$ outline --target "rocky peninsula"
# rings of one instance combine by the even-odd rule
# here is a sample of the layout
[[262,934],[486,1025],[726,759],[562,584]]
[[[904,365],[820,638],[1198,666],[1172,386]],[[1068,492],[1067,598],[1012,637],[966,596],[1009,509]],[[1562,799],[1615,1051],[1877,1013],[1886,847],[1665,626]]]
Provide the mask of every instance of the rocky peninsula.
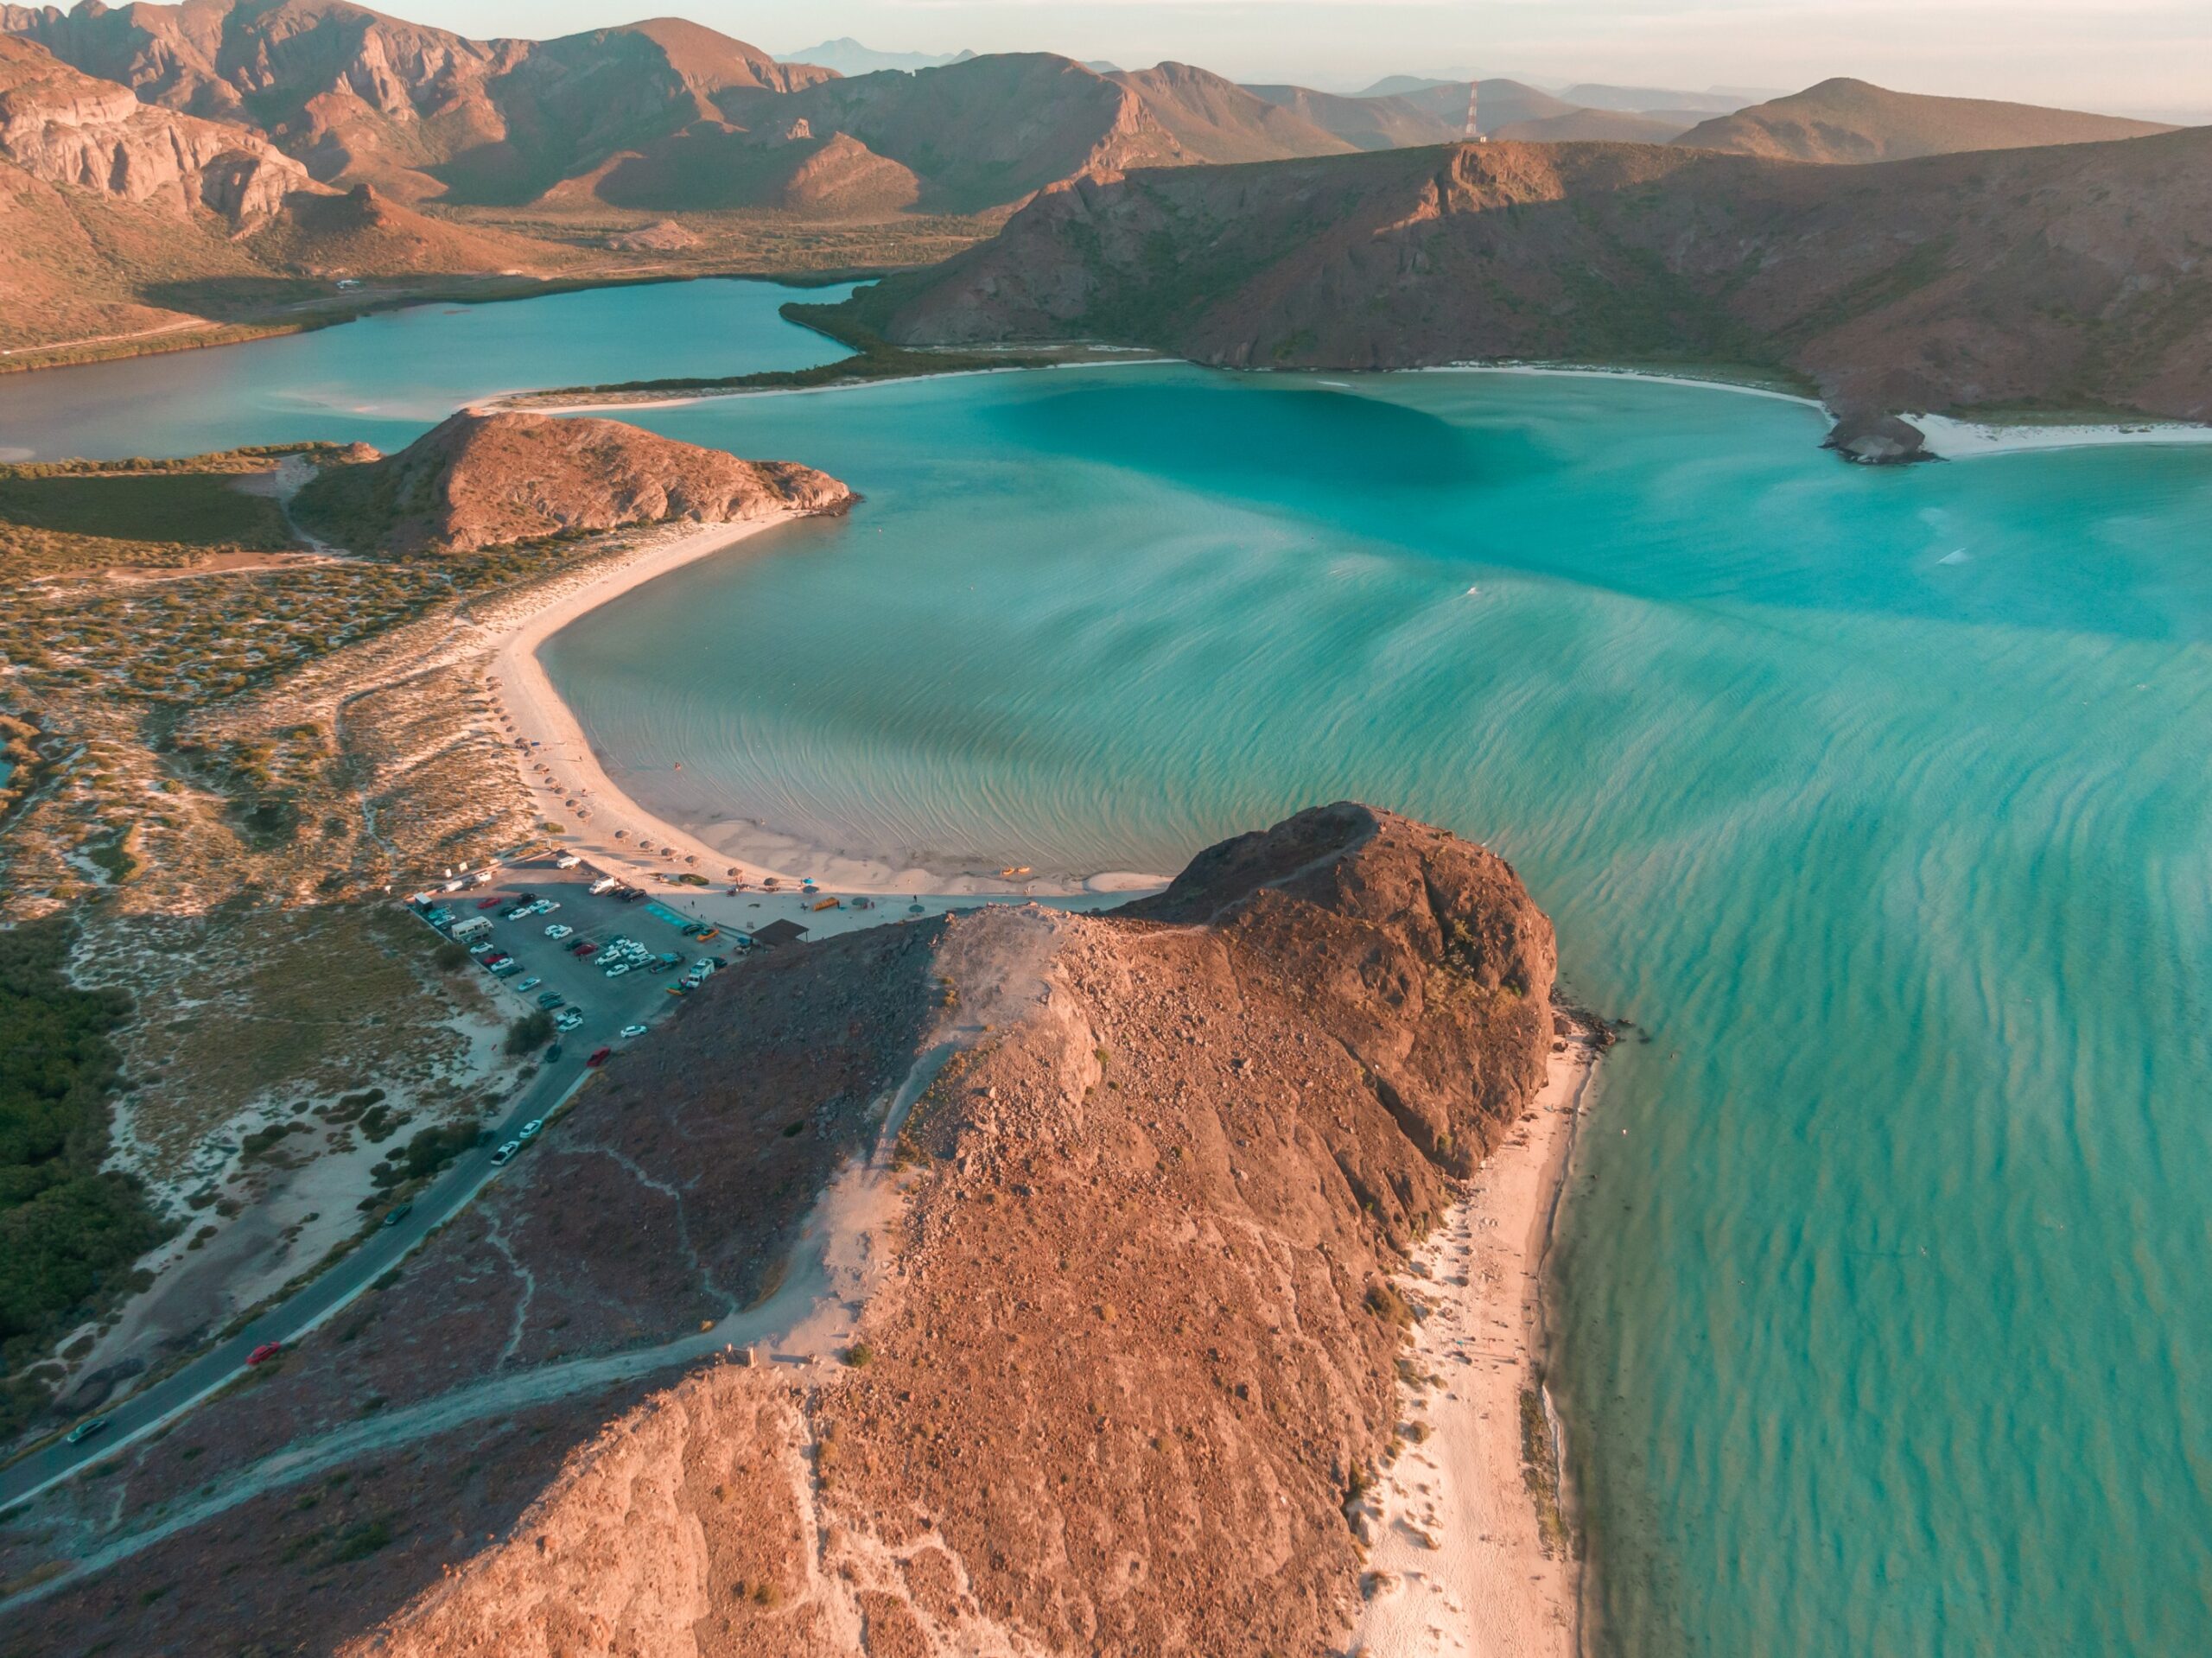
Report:
[[662,437],[618,422],[463,410],[391,457],[374,456],[322,468],[292,503],[295,518],[319,536],[389,554],[465,551],[531,540],[675,523],[736,524],[796,513],[842,511],[855,498],[842,483],[812,468],[782,461],[756,461]]
[[[651,1043],[618,1057],[520,1160],[385,1288],[161,1439],[121,1452],[105,1477],[53,1492],[8,1534],[0,1626],[13,1641],[105,1638],[142,1652],[204,1650],[244,1640],[377,1653],[1287,1653],[1340,1645],[1389,1585],[1362,1573],[1377,1531],[1411,1526],[1384,1506],[1420,1400],[1446,1432],[1490,1432],[1517,1469],[1525,1370],[1501,1370],[1484,1395],[1467,1358],[1412,1357],[1408,1339],[1457,1288],[1404,1277],[1425,1237],[1464,1238],[1467,1204],[1526,1151],[1541,1092],[1576,1030],[1554,1004],[1553,931],[1509,866],[1486,850],[1388,813],[1340,803],[1205,853],[1163,893],[1100,916],[997,906],[775,950],[709,981]],[[1531,1551],[1497,1573],[1559,1587],[1573,1572],[1516,1485],[1504,1494]],[[1470,1624],[1531,1617],[1529,1650],[1565,1650],[1570,1604],[1465,1608]]]

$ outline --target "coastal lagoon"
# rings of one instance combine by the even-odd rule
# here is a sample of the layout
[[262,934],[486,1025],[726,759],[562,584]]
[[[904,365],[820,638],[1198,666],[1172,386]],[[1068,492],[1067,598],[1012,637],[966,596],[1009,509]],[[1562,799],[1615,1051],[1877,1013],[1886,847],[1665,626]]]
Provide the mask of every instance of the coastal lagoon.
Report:
[[806,367],[847,355],[843,346],[782,321],[778,308],[791,301],[835,302],[850,288],[798,289],[753,281],[709,280],[579,290],[523,301],[484,304],[429,303],[374,314],[346,324],[243,345],[0,377],[0,461],[185,455],[238,446],[319,439],[366,441],[389,453],[473,399],[553,385]]
[[[2212,452],[2142,448],[1859,472],[1818,452],[1820,415],[1792,402],[1624,380],[1464,374],[1230,377],[1154,365],[988,376],[617,412],[671,435],[824,467],[867,497],[849,518],[779,529],[626,594],[555,638],[543,657],[620,783],[707,834],[747,817],[823,848],[958,868],[1175,869],[1198,847],[1316,801],[1353,795],[1441,823],[1505,852],[1557,923],[1570,988],[1635,1028],[1608,1063],[1576,1162],[1555,1274],[1556,1375],[1592,1552],[1593,1643],[1622,1654],[2183,1652],[2212,1632],[2212,1288],[2199,1263],[2212,1223]],[[775,289],[712,283],[475,308],[482,369],[416,351],[367,350],[381,319],[289,341],[0,383],[0,444],[97,454],[168,453],[299,435],[400,442],[461,399],[512,385],[796,365],[836,348],[774,320]],[[601,337],[545,328],[538,308],[588,297],[603,307]],[[271,382],[248,359],[283,347],[307,353]]]

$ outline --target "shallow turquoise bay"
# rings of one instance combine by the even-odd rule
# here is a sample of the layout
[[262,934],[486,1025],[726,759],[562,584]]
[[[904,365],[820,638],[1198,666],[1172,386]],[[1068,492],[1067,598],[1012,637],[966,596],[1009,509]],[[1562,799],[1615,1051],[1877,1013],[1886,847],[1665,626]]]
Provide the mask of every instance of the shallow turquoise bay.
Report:
[[[616,770],[644,797],[694,815],[753,816],[823,846],[983,867],[1172,869],[1207,842],[1318,800],[1355,795],[1442,823],[1503,850],[1557,922],[1571,988],[1651,1035],[1615,1051],[1579,1159],[1556,1274],[1560,1391],[1591,1540],[1597,1646],[1640,1655],[2183,1653],[2212,1644],[2212,451],[2083,451],[1866,473],[1819,454],[1820,416],[1788,402],[1617,380],[1469,375],[1238,378],[1144,367],[977,378],[635,412],[670,435],[822,465],[867,495],[850,519],[783,529],[629,594],[557,636],[547,664]],[[266,409],[207,379],[129,409],[69,402],[80,448],[118,454],[267,439]],[[728,372],[823,343],[776,332],[769,289],[752,313],[690,349],[691,365]],[[409,400],[408,364],[308,357],[290,384],[345,372],[356,403]],[[665,289],[629,290],[607,328],[669,354]],[[406,421],[330,407],[296,423],[388,443]],[[601,378],[537,346],[530,381]]]
[[2173,450],[2063,454],[1863,473],[1821,454],[1813,410],[1723,392],[1597,380],[1428,374],[1324,385],[1137,367],[703,404],[645,417],[670,435],[824,465],[869,497],[847,524],[804,527],[639,590],[558,637],[547,660],[597,740],[648,798],[752,817],[827,846],[993,867],[1173,869],[1200,846],[1314,801],[1355,795],[1445,823],[1504,850],[1557,922],[1573,988],[1651,1033],[1610,1062],[1557,1260],[1560,1382],[1595,1559],[1592,1609],[1602,1649],[1653,1654],[2183,1652],[2212,1633],[2212,1444],[2205,1408],[2212,1308],[2201,1261],[2212,1217],[2208,732],[2212,732],[2212,455]]

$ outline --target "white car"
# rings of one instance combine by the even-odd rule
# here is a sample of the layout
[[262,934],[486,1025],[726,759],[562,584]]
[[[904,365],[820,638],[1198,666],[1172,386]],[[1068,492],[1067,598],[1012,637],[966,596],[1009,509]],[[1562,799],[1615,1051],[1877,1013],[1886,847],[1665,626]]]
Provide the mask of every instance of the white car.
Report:
[[555,924],[546,927],[543,931],[545,937],[556,941],[565,939],[572,935],[574,929],[567,924]]
[[576,1029],[583,1021],[583,1016],[579,1010],[571,1008],[560,1015],[556,1021],[556,1029],[564,1032]]
[[524,1124],[518,1132],[518,1140],[525,1141],[534,1137],[543,1127],[543,1119],[531,1121]]
[[520,1148],[518,1141],[510,1140],[500,1145],[492,1156],[491,1162],[493,1166],[502,1166],[512,1158]]
[[694,969],[703,976],[712,974],[715,969],[715,964],[712,958],[699,958],[694,964]]
[[572,854],[563,855],[556,860],[555,867],[561,869],[569,869],[578,867],[582,861],[581,858]]
[[604,969],[604,977],[613,978],[624,975],[633,970],[629,962],[618,961]]
[[641,1024],[633,1024],[622,1027],[620,1032],[620,1037],[626,1039],[639,1038],[647,1034],[647,1027]]
[[542,978],[532,976],[522,981],[513,987],[518,994],[526,993],[538,987],[542,982]]
[[535,906],[539,914],[549,914],[562,908],[560,901],[547,899],[539,899]]

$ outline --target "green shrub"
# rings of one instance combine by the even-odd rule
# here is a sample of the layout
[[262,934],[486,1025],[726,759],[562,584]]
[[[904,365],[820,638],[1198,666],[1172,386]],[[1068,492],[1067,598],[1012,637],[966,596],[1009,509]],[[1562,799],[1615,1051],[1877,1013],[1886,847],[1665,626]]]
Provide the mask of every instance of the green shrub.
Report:
[[512,1058],[518,1058],[534,1051],[550,1042],[556,1032],[552,1014],[542,1009],[527,1014],[512,1025],[505,1041],[505,1053]]
[[[57,919],[0,932],[0,1338],[13,1365],[32,1356],[73,1311],[125,1284],[130,1264],[165,1235],[135,1181],[100,1170],[109,1150],[109,1097],[119,1080],[120,1059],[109,1035],[129,1018],[130,1003],[120,992],[77,990],[63,975],[71,931]],[[0,1429],[13,1430],[23,1395],[13,1388],[0,1397]]]

